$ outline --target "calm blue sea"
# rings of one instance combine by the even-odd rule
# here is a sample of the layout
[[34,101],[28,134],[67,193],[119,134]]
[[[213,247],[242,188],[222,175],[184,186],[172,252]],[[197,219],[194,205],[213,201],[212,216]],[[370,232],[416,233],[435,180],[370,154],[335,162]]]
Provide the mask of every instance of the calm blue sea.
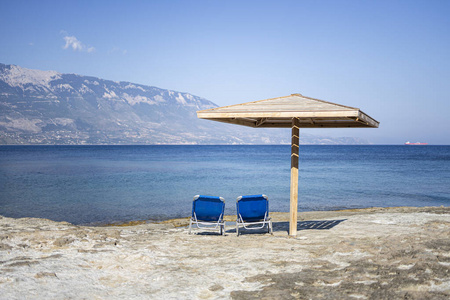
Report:
[[[235,214],[235,198],[240,195],[265,193],[269,198],[271,211],[289,211],[290,163],[290,146],[282,145],[258,146],[240,146],[0,146],[0,215],[11,217],[38,217],[78,224],[99,224],[135,220],[157,220],[190,216],[193,195],[197,194],[218,195],[226,198],[226,214]],[[450,146],[304,146],[300,146],[299,189],[299,211],[330,210],[353,208],[400,206],[448,206],[450,202]]]

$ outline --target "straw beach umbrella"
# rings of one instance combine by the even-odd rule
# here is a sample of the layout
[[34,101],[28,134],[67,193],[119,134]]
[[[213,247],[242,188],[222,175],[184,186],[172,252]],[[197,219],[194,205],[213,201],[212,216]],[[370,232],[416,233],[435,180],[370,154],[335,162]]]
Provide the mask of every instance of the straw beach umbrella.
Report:
[[304,96],[300,94],[293,94],[288,96],[269,99],[210,109],[197,111],[198,118],[258,128],[292,128],[291,151],[291,172],[290,195],[290,216],[289,235],[296,236],[297,232],[298,188],[298,169],[299,147],[299,128],[331,128],[362,127],[375,128],[379,127],[379,122],[364,113],[359,109],[312,98]]

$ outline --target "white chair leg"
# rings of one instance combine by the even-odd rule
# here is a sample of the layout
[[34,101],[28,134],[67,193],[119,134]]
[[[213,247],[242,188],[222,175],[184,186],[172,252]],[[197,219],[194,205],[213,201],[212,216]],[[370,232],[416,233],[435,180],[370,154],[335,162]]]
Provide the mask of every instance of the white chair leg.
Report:
[[191,234],[192,220],[193,219],[190,219],[189,230],[188,234]]

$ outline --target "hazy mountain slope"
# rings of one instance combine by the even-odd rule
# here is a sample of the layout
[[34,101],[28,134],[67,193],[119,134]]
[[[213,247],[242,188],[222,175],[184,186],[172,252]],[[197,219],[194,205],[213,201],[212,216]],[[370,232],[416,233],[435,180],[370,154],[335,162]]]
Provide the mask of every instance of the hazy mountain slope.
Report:
[[[216,107],[215,103],[194,95],[126,82],[116,82],[93,77],[70,74],[63,74],[53,71],[32,70],[13,65],[0,64],[0,144],[183,144],[223,144],[234,143],[243,144],[290,143],[289,130],[279,129],[255,129],[203,120],[196,118],[196,111]],[[316,143],[361,143],[354,139],[337,140],[303,135],[303,143]]]

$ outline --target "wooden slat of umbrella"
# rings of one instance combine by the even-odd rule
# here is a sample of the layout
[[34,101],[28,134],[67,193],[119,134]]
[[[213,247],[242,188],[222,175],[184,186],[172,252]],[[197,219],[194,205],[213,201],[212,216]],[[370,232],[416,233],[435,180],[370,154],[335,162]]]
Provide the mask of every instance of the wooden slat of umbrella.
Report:
[[299,128],[344,128],[348,127],[375,128],[379,127],[379,122],[363,112],[358,108],[346,106],[304,96],[300,94],[293,94],[288,96],[257,101],[199,111],[197,111],[198,118],[258,128],[292,128],[291,155],[290,218],[290,229],[289,234],[294,237],[297,233],[298,189],[298,159],[299,137]]

